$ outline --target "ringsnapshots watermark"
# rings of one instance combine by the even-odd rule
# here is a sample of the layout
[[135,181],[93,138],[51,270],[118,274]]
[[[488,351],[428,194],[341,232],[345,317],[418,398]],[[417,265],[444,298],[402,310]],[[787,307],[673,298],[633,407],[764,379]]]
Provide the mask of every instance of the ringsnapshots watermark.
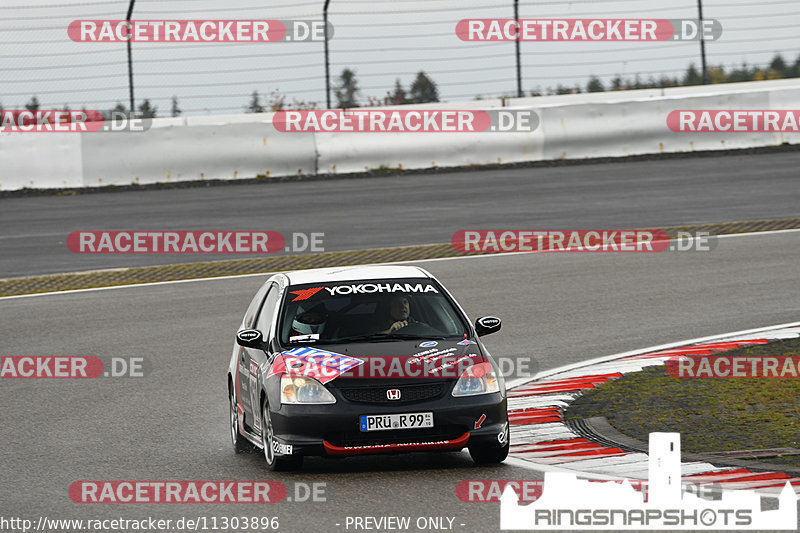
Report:
[[297,110],[279,111],[273,116],[272,123],[276,131],[286,133],[352,132],[357,133],[445,133],[508,132],[527,133],[535,131],[540,122],[538,114],[531,109],[507,109],[477,110],[438,110],[434,109],[402,110],[357,109],[353,110]]
[[144,118],[141,114],[112,111],[105,114],[95,110],[42,109],[34,111],[26,109],[22,110],[4,109],[0,111],[0,133],[81,133],[104,132],[143,132],[149,130],[152,124],[152,118]]
[[164,43],[206,43],[210,42],[231,43],[268,43],[292,41],[297,42],[322,42],[333,37],[334,31],[332,24],[323,22],[318,20],[291,20],[287,21],[262,19],[256,20],[205,19],[201,20],[150,20],[85,19],[72,21],[67,28],[68,37],[74,42],[109,43],[117,42]]
[[688,232],[679,230],[674,238],[662,230],[536,230],[498,229],[500,230],[460,230],[453,234],[451,241],[453,247],[457,252],[482,254],[493,253],[540,252],[587,252],[654,253],[663,252],[712,251],[716,246],[718,238],[705,231]]
[[513,486],[505,485],[500,500],[500,529],[505,530],[688,530],[797,530],[797,497],[790,482],[786,481],[778,497],[778,510],[762,510],[761,496],[753,490],[723,490],[719,498],[709,500],[696,493],[683,491],[681,478],[680,433],[650,433],[648,468],[648,500],[628,482],[595,482],[578,479],[575,473],[557,472],[545,472],[542,493],[531,503],[521,506]]
[[764,110],[708,109],[704,110],[672,110],[667,117],[667,125],[670,130],[677,133],[697,132],[702,133],[795,133],[800,132],[800,110]]
[[309,252],[324,252],[324,232],[294,232],[285,236],[277,231],[139,231],[76,231],[69,234],[66,240],[66,245],[71,252],[81,254],[272,254],[280,252],[294,253]]
[[704,40],[711,41],[719,39],[722,34],[722,24],[714,19],[567,19],[563,19],[461,19],[456,26],[456,35],[463,41],[570,41],[581,42],[614,41],[651,42]]
[[141,357],[63,355],[2,355],[0,359],[0,379],[84,379],[107,378],[142,378],[150,374],[152,370],[152,364],[149,358]]

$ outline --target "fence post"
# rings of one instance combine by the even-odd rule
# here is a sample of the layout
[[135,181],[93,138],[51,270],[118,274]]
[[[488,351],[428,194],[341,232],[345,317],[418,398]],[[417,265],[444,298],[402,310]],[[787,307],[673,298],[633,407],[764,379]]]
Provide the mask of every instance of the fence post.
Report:
[[[516,52],[516,66],[517,88],[517,97],[523,97],[521,75],[520,45],[520,40],[521,28],[518,28],[517,37],[515,42]],[[518,7],[519,0],[514,0],[514,18],[518,25],[519,18]]]
[[703,32],[703,19],[702,0],[698,0],[698,4],[700,33],[701,62],[702,64],[702,76],[704,85],[709,83],[706,61],[705,42]]
[[328,29],[328,9],[330,0],[325,0],[323,11],[324,29],[324,51],[325,73],[326,99],[327,109],[331,109],[330,84],[329,61],[329,55],[328,40],[329,36]]
[[[130,38],[127,41],[128,74],[130,107],[130,116],[132,116],[135,110],[134,89],[133,75],[132,58],[132,39]],[[132,28],[130,24],[135,2],[135,0],[130,0],[126,18],[129,30],[132,34]],[[132,35],[128,36],[132,37]]]

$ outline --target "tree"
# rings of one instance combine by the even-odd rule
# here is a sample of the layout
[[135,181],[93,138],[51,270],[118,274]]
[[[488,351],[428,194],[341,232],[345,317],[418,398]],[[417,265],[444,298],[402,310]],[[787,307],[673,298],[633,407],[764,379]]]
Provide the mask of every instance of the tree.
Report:
[[698,71],[693,63],[691,63],[684,77],[683,82],[683,86],[694,85],[699,85],[703,83],[703,79],[701,74]]
[[570,94],[572,93],[572,89],[566,87],[560,83],[559,83],[556,89],[555,94],[559,95]]
[[28,111],[32,111],[35,112],[39,110],[40,106],[40,104],[37,97],[33,96],[29,102],[25,105],[25,107]]
[[358,107],[357,95],[360,91],[357,86],[357,82],[354,71],[345,68],[342,72],[339,78],[339,82],[338,86],[335,90],[335,94],[337,101],[337,107],[344,109]]
[[177,96],[173,96],[172,99],[172,103],[171,116],[173,117],[177,117],[181,115],[182,111],[179,107],[178,104],[178,100]]
[[410,101],[413,103],[439,102],[438,90],[435,83],[422,71],[420,71],[410,88]]
[[587,84],[587,92],[604,92],[605,88],[601,80],[595,76],[593,74]]
[[779,77],[785,77],[788,72],[787,65],[783,58],[780,54],[776,54],[772,60],[769,66],[769,70],[776,71],[779,75]]
[[152,106],[148,99],[145,99],[138,108],[139,113],[141,118],[155,118],[157,111],[157,106]]
[[390,97],[390,103],[394,105],[399,105],[407,103],[407,94],[401,83],[399,77],[396,81],[394,91]]
[[114,108],[113,108],[108,111],[103,113],[103,117],[105,121],[111,120],[112,117],[123,115],[127,116],[128,112],[127,108],[121,102],[117,102]]
[[260,97],[258,91],[254,90],[251,96],[251,100],[246,110],[247,113],[262,113],[265,111],[264,107],[260,103]]
[[624,86],[622,78],[618,75],[616,77],[612,79],[611,86],[611,90],[614,91],[619,91],[624,89]]

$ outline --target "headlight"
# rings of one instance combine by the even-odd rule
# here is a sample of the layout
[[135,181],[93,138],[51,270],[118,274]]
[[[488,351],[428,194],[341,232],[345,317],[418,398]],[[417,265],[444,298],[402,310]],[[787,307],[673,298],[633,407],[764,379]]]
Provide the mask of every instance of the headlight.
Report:
[[451,394],[456,397],[469,396],[499,392],[501,388],[497,375],[488,361],[471,366],[464,371],[459,378]]
[[281,378],[281,402],[284,404],[329,404],[336,403],[335,397],[320,383],[316,380],[312,378],[283,375]]

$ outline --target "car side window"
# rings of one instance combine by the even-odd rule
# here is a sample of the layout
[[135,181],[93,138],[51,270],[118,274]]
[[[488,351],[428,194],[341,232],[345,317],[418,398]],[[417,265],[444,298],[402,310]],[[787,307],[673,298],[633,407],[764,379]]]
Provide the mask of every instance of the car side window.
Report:
[[278,287],[274,284],[272,284],[267,294],[256,321],[256,329],[260,330],[265,338],[269,335],[271,323],[274,315],[275,308],[278,302],[279,296],[279,292]]
[[244,328],[248,329],[252,328],[259,310],[264,299],[265,294],[270,287],[275,285],[271,283],[265,283],[259,289],[249,305],[244,318]]

